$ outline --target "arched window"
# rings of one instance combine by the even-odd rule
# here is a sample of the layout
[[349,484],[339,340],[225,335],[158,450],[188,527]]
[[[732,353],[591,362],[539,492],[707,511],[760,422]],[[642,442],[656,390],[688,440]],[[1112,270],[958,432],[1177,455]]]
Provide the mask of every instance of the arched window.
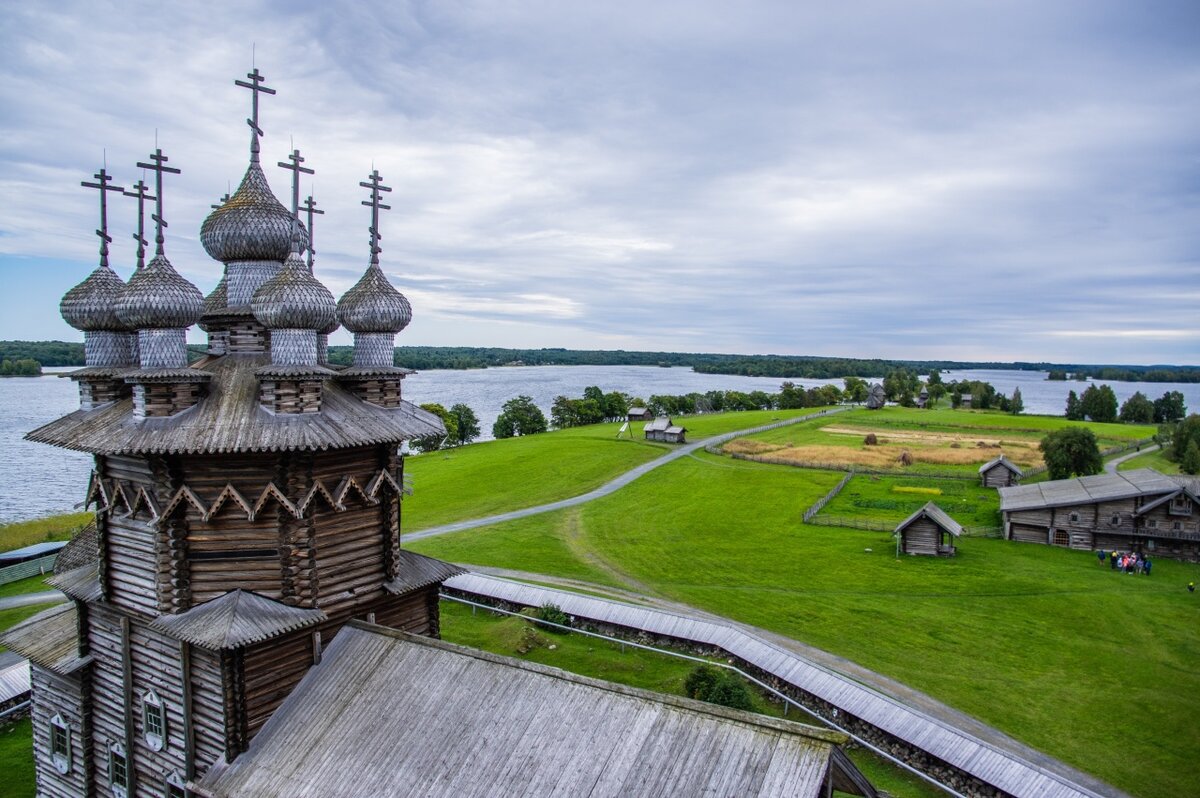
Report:
[[143,731],[145,739],[149,747],[154,750],[160,750],[164,747],[166,738],[166,728],[165,709],[161,700],[152,689],[147,691],[143,697]]
[[50,757],[54,767],[60,774],[66,774],[70,772],[72,762],[71,741],[70,729],[66,722],[60,714],[56,714],[49,722]]
[[127,755],[125,749],[119,742],[109,747],[108,775],[113,795],[117,798],[127,798],[129,783],[129,772]]

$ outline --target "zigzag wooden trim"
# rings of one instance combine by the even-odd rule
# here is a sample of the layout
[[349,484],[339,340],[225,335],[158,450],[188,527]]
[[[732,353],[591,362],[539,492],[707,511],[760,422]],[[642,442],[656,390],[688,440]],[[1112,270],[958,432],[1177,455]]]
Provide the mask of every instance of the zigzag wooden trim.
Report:
[[367,494],[364,490],[358,483],[353,476],[348,476],[343,477],[334,493],[334,497],[338,504],[344,507],[349,494],[352,489],[361,497],[363,501],[369,505],[378,505],[380,500]]
[[222,507],[228,500],[232,499],[247,515],[247,520],[253,522],[255,515],[254,509],[250,504],[232,485],[231,483],[227,483],[213,502],[210,507],[204,518],[205,521],[210,520]]
[[169,502],[162,512],[161,517],[165,518],[171,515],[179,505],[185,499],[203,518],[206,517],[208,508],[204,503],[187,485],[182,485]]
[[107,510],[111,504],[104,484],[97,471],[93,470],[89,478],[89,483],[84,505],[85,510],[98,496],[103,503],[97,502],[96,511],[101,512]]
[[155,522],[160,518],[160,514],[157,503],[154,499],[146,490],[144,486],[139,486],[134,498],[130,515],[135,517],[139,509],[144,506],[150,514],[150,521]]
[[332,509],[340,512],[346,509],[336,501],[321,481],[317,478],[304,499],[301,503],[298,508],[301,517],[308,513],[307,512],[312,502],[318,495],[323,497]]
[[253,510],[256,517],[261,513],[263,509],[272,498],[297,519],[301,517],[301,513],[298,509],[272,481],[266,487],[254,505]]
[[120,515],[123,517],[128,517],[132,515],[134,511],[134,505],[129,499],[121,482],[117,480],[112,480],[113,487],[111,493],[111,508],[114,512],[118,510],[118,501],[125,507],[125,512]]
[[[387,469],[383,469],[372,478],[368,485],[367,490],[367,494],[372,498],[376,498],[379,492],[385,485],[391,488],[395,492],[397,496],[401,495],[405,492]],[[411,495],[411,489],[407,492]]]

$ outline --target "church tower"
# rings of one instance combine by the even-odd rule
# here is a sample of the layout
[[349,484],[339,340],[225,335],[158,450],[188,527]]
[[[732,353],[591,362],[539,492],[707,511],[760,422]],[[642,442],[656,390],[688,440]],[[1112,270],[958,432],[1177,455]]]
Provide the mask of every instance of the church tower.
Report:
[[[389,191],[374,170],[366,183],[371,211],[369,262],[364,276],[338,303],[312,272],[312,200],[299,204],[299,176],[311,172],[297,150],[279,165],[292,171],[290,210],[274,197],[260,162],[259,96],[272,93],[256,68],[239,85],[252,91],[250,164],[240,185],[203,223],[200,241],[225,272],[208,298],[177,272],[165,254],[164,176],[177,173],[160,149],[138,166],[154,172],[154,195],[139,183],[134,197],[155,202],[155,255],[125,283],[108,265],[107,194],[118,189],[103,169],[97,177],[101,200],[101,265],[62,299],[63,318],[85,334],[87,365],[71,376],[80,384],[80,409],[29,434],[28,439],[90,453],[95,461],[86,500],[96,508],[96,536],[70,543],[64,561],[77,564],[51,581],[73,600],[11,630],[4,642],[33,661],[33,721],[40,796],[185,796],[187,785],[218,763],[235,760],[347,621],[355,618],[434,637],[438,636],[438,586],[459,569],[402,549],[403,440],[445,433],[438,418],[403,400],[400,383],[411,371],[393,366],[393,338],[411,320],[411,306],[380,269],[379,218],[381,192]],[[323,339],[340,323],[355,334],[354,365],[339,370],[326,362]],[[185,330],[197,322],[208,335],[208,353],[189,364]]]

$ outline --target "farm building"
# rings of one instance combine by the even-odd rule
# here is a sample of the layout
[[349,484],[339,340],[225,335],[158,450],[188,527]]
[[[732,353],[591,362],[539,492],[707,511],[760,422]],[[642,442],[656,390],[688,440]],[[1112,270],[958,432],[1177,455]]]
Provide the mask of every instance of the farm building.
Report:
[[1002,454],[979,467],[981,483],[984,487],[1006,487],[1017,483],[1024,475],[1022,470],[1005,456]]
[[686,428],[675,425],[669,417],[660,417],[644,425],[645,440],[673,443],[686,443]]
[[969,393],[965,393],[961,395],[959,408],[964,409],[972,409],[973,395]]
[[1200,560],[1200,479],[1164,475],[1151,468],[999,488],[1005,535],[1010,540],[1049,544],[1079,549],[1138,550],[1191,560]]
[[642,421],[651,421],[654,417],[653,413],[648,408],[635,406],[630,408],[627,413],[627,419],[629,422]]
[[927,408],[929,401],[929,393],[927,389],[923,387],[916,398],[915,403],[917,408],[922,409]]
[[897,541],[897,554],[937,556],[954,556],[957,552],[952,540],[962,535],[962,527],[933,502],[930,501],[899,524],[894,531]]
[[[112,178],[103,169],[97,176],[101,207],[100,266],[61,300],[62,316],[85,335],[86,367],[69,375],[79,384],[81,408],[28,434],[28,439],[91,454],[95,465],[85,496],[96,526],[63,548],[52,583],[72,600],[21,623],[2,636],[4,644],[29,659],[37,789],[39,796],[268,795],[272,744],[287,744],[292,767],[275,782],[281,795],[430,794],[432,784],[452,795],[458,783],[524,785],[523,794],[553,794],[563,754],[625,782],[597,781],[594,795],[662,788],[685,793],[736,782],[749,794],[827,795],[834,788],[875,795],[838,748],[841,735],[706,709],[673,699],[626,698],[620,687],[575,688],[586,681],[436,644],[426,646],[413,636],[439,637],[439,585],[461,568],[402,549],[403,442],[444,433],[440,419],[402,399],[402,380],[413,372],[393,366],[394,338],[411,320],[411,304],[389,282],[380,265],[381,177],[373,170],[366,183],[371,211],[370,261],[361,279],[337,301],[313,274],[311,196],[307,227],[299,222],[300,153],[291,152],[292,210],[274,197],[260,163],[259,92],[269,92],[256,68],[241,85],[254,93],[249,167],[238,190],[202,223],[200,241],[225,274],[206,299],[166,259],[162,202],[167,157],[157,150],[143,167],[155,175],[156,254],[125,282],[109,268],[105,202]],[[329,365],[324,340],[340,324],[355,334],[352,366]],[[196,322],[209,334],[207,355],[189,364],[185,331]],[[679,771],[664,749],[695,761],[712,759],[708,780]],[[604,737],[623,764],[583,755]],[[525,735],[498,746],[498,717]],[[396,745],[405,733],[443,746]]]

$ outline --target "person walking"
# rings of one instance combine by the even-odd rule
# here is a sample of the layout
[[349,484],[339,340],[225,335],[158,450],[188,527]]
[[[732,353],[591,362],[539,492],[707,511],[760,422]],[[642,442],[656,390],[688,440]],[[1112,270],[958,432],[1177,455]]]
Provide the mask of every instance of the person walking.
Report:
[[1110,554],[1110,569],[1115,571],[1117,569],[1118,553],[1115,549]]
[[1152,563],[1149,557],[1147,556],[1144,561],[1144,574],[1148,576],[1151,574],[1151,569]]
[[1107,554],[1105,550],[1102,549],[1098,551],[1098,559],[1102,567],[1107,557]]

